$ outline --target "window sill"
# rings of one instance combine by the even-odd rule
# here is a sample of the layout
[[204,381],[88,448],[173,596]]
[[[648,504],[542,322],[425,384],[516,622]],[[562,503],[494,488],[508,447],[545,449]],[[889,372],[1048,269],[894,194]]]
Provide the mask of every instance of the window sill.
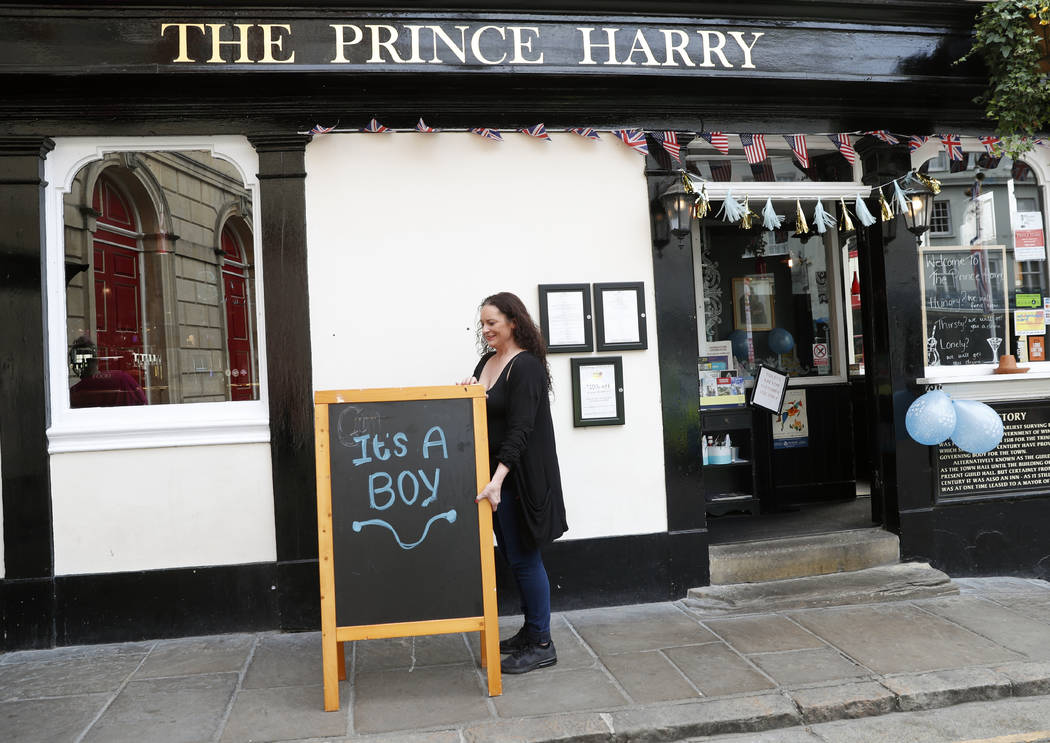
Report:
[[918,385],[941,385],[946,392],[956,399],[975,399],[988,402],[1050,397],[1050,368],[1034,369],[1026,373],[1001,375],[992,373],[990,365],[985,373],[977,373],[931,376],[915,379]]

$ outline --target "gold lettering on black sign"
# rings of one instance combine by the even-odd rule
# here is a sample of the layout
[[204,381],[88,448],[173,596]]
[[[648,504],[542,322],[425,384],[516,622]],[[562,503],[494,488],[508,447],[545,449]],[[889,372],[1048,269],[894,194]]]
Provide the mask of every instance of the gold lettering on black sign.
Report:
[[977,455],[964,452],[948,442],[938,446],[937,459],[939,472],[938,487],[943,498],[962,497],[999,492],[1014,492],[1050,488],[1050,421],[1040,420],[1047,417],[1040,411],[1021,410],[998,413],[1004,422],[1004,434],[1000,445],[987,454]]

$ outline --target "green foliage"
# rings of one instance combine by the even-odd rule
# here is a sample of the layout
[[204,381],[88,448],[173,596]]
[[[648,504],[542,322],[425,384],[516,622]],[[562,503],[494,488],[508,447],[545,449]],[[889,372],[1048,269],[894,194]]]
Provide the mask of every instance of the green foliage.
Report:
[[984,62],[989,72],[989,88],[975,101],[984,105],[989,118],[997,121],[997,135],[1002,138],[1004,152],[1013,157],[1032,149],[1032,137],[1050,121],[1050,79],[1040,70],[1039,63],[1043,55],[1042,44],[1050,31],[1050,5],[1029,0],[994,0],[985,4],[978,17],[973,48],[962,60],[968,59],[976,53]]

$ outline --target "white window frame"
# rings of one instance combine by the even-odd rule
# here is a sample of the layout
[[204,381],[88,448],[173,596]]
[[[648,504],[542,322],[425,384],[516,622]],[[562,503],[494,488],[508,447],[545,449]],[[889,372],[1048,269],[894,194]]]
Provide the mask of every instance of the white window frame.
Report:
[[948,229],[944,231],[935,231],[933,227],[933,220],[935,215],[931,213],[931,226],[930,231],[931,235],[939,237],[951,237],[954,233],[951,210],[951,201],[948,199],[935,199],[932,202],[932,208],[935,212],[937,205],[942,205],[946,208],[948,221]]
[[[45,205],[48,390],[49,402],[48,453],[244,443],[270,442],[265,353],[265,335],[259,207],[258,156],[246,138],[234,136],[188,137],[55,138],[55,147],[45,161]],[[214,157],[228,161],[238,169],[252,198],[255,286],[259,400],[71,409],[68,387],[64,223],[64,196],[70,191],[74,178],[84,166],[114,152],[173,151],[206,151]]]

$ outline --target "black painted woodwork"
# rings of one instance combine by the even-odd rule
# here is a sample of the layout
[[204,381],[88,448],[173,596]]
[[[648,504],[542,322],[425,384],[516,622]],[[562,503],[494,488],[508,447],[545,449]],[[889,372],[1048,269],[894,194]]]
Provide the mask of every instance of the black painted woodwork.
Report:
[[[282,133],[250,136],[249,140],[259,154],[261,245],[263,272],[272,471],[274,495],[278,577],[285,581],[308,581],[307,585],[282,586],[278,594],[279,599],[302,597],[316,584],[317,539],[311,353],[308,298],[304,150],[311,137]],[[300,623],[306,616],[297,601],[279,604],[281,627],[285,629],[306,628]],[[285,569],[284,563],[298,563],[303,560],[313,561],[314,575],[299,567]]]
[[0,442],[0,487],[2,491],[5,570],[3,594],[4,644],[33,647],[48,646],[52,640],[51,620],[54,611],[49,580],[53,573],[52,516],[46,435],[47,411],[45,321],[42,267],[44,240],[44,160],[55,144],[44,136],[0,138],[0,224],[4,225],[0,246],[0,324]]

